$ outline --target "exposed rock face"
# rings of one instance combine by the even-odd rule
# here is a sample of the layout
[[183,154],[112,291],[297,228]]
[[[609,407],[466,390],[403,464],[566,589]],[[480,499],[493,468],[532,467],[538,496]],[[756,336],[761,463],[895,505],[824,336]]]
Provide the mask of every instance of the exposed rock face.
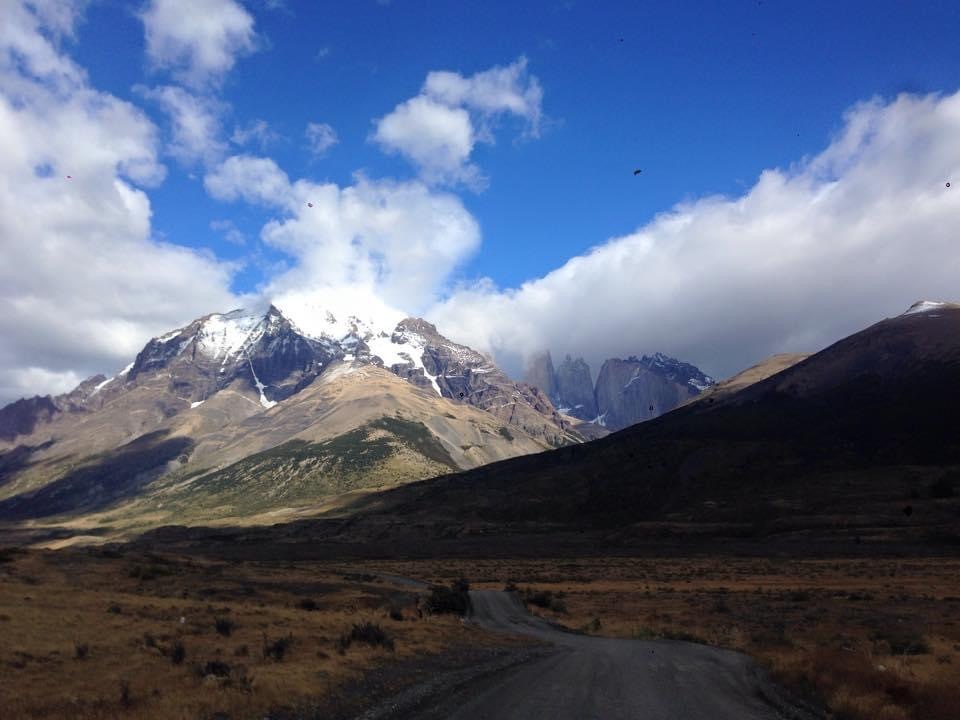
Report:
[[567,408],[567,414],[589,422],[598,416],[594,385],[589,366],[582,358],[573,359],[567,354],[557,369],[556,375],[557,393],[557,402],[560,407]]
[[537,388],[547,395],[554,404],[558,406],[557,377],[550,352],[546,351],[533,357],[528,363],[524,375],[524,381],[529,385]]
[[31,398],[18,400],[0,409],[0,439],[7,440],[12,440],[19,435],[30,435],[38,425],[47,424],[61,411],[50,396],[38,396]]
[[714,380],[691,365],[658,353],[651,357],[620,359],[610,359],[604,362],[595,386],[592,380],[589,365],[581,358],[573,359],[568,354],[554,371],[549,351],[534,358],[527,369],[526,380],[542,389],[549,388],[548,396],[560,413],[585,421],[574,428],[582,435],[592,438],[606,433],[585,431],[585,424],[593,424],[614,431],[658,416],[682,404],[712,385]]
[[598,409],[598,422],[611,430],[618,430],[633,424],[654,418],[680,405],[712,385],[714,381],[693,366],[658,353],[651,357],[606,360],[597,379],[596,394]]
[[485,356],[467,347],[452,342],[440,335],[432,324],[420,319],[406,319],[399,324],[392,338],[393,342],[422,347],[423,369],[416,369],[411,364],[403,367],[393,366],[395,372],[421,385],[434,384],[443,396],[472,405],[524,430],[529,435],[543,439],[550,445],[557,446],[580,441],[580,437],[570,429],[555,409],[550,399],[542,390],[523,383],[515,383]]

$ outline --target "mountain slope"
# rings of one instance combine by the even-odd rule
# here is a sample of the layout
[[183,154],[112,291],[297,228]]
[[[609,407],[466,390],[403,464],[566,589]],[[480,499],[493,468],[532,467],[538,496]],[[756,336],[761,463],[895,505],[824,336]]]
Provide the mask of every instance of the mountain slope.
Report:
[[404,524],[425,523],[487,526],[489,534],[509,527],[640,528],[646,523],[672,523],[685,534],[697,527],[722,528],[722,532],[750,536],[772,533],[791,538],[852,539],[854,534],[879,543],[890,537],[923,539],[950,538],[960,541],[957,531],[958,503],[948,497],[960,474],[960,442],[951,419],[960,403],[960,308],[941,306],[934,312],[907,314],[877,323],[783,371],[714,403],[696,403],[586,445],[564,448],[531,458],[517,458],[469,472],[419,483],[382,495],[374,504],[359,504],[356,511]]
[[[130,365],[113,378],[90,378],[69,395],[18,402],[0,411],[4,442],[0,447],[0,518],[11,520],[103,511],[119,503],[132,513],[129,503],[165,492],[186,477],[198,479],[236,465],[230,493],[257,492],[266,500],[245,499],[245,506],[261,510],[273,503],[307,503],[341,489],[381,487],[583,440],[539,391],[512,381],[483,355],[445,339],[431,324],[410,317],[383,327],[383,317],[340,316],[303,303],[285,312],[272,305],[263,313],[239,311],[206,316],[149,342]],[[252,476],[272,473],[267,463],[240,464],[246,457],[286,445],[298,459],[307,447],[317,468],[296,492],[267,489]],[[346,472],[351,458],[333,456],[353,445],[380,446],[382,456],[360,474]],[[233,502],[216,502],[215,493],[206,492],[209,502],[193,506],[214,517]],[[163,501],[142,502],[137,511],[177,519],[167,511],[155,512]],[[218,487],[227,494],[227,484],[193,481],[192,486]],[[413,425],[383,427],[384,417]],[[429,436],[422,442],[409,442],[422,431]],[[443,453],[428,451],[437,442]]]

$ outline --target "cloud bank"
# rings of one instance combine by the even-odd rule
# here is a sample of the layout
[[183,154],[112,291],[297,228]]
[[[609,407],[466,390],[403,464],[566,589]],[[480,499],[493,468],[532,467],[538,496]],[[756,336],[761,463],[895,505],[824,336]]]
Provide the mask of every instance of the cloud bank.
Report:
[[82,377],[127,364],[148,338],[187,318],[236,303],[228,288],[232,268],[200,252],[156,241],[151,234],[151,206],[144,190],[162,181],[166,170],[157,160],[157,129],[137,107],[89,87],[85,73],[60,51],[59,45],[69,40],[83,3],[16,3],[5,3],[0,31],[0,247],[0,402],[25,395],[70,390]]
[[677,205],[629,235],[613,238],[551,272],[514,289],[498,289],[489,279],[461,288],[429,311],[430,318],[456,339],[494,354],[510,371],[519,372],[526,357],[543,348],[585,356],[596,373],[603,358],[660,350],[695,363],[719,377],[727,376],[776,351],[814,351],[926,297],[952,299],[960,298],[960,253],[957,246],[960,209],[960,95],[901,96],[889,103],[877,100],[856,105],[845,116],[842,129],[824,151],[789,168],[766,170],[751,189],[739,197],[712,197]]

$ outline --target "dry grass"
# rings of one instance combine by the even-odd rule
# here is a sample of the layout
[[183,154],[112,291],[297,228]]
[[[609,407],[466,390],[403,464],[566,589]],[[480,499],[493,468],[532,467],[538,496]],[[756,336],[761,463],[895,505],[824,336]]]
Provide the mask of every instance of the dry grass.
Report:
[[[357,680],[370,668],[442,651],[451,646],[486,642],[482,634],[450,617],[418,617],[415,594],[405,588],[326,565],[229,564],[140,555],[112,556],[96,551],[13,553],[0,567],[0,714],[4,718],[236,718],[259,717],[276,708],[319,707],[348,682]],[[357,641],[344,648],[340,638],[368,621],[387,629],[393,648]]]
[[377,564],[383,571],[438,581],[466,575],[475,587],[502,587],[511,580],[524,589],[549,591],[562,600],[563,613],[531,606],[532,610],[579,631],[616,637],[689,639],[745,651],[758,659],[783,683],[822,700],[840,720],[957,720],[960,694],[956,681],[960,660],[960,559],[775,560],[719,557],[654,559],[613,558],[536,561],[459,561]]

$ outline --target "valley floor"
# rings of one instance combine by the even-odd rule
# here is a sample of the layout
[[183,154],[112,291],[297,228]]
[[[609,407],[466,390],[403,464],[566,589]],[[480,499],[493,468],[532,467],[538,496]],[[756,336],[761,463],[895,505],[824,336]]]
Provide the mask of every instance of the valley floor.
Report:
[[[423,588],[399,581],[407,577],[441,585],[466,576],[476,589],[514,587],[532,611],[581,633],[615,637],[687,639],[746,651],[790,689],[829,706],[838,718],[888,720],[953,718],[960,694],[954,682],[960,658],[960,559],[953,557],[792,559],[724,556],[374,561],[352,562],[228,562],[107,548],[51,552],[0,550],[0,703],[5,717],[152,718],[353,717],[410,687],[463,668],[512,664],[532,652],[530,640],[489,633],[450,616],[421,615]],[[384,632],[360,633],[347,644],[353,627],[369,622]]]

